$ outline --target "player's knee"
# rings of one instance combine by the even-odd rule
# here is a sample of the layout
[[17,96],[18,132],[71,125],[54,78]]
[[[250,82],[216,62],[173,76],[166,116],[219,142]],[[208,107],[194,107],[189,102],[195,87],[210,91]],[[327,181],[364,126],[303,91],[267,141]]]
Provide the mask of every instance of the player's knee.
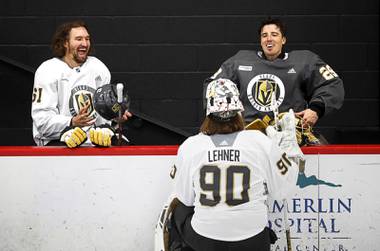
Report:
[[192,207],[188,207],[183,204],[180,202],[177,206],[173,211],[172,216],[168,222],[169,238],[169,250],[172,251],[193,251],[193,249],[189,247],[186,243],[184,239],[184,225],[187,218],[191,216],[194,212],[194,208]]

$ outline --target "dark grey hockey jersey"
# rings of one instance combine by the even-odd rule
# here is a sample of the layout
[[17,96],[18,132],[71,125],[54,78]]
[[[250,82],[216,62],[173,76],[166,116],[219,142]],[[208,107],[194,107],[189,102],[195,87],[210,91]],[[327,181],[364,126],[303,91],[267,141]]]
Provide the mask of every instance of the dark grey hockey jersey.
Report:
[[291,107],[296,113],[308,108],[317,112],[320,117],[340,108],[343,104],[344,94],[343,82],[330,66],[320,59],[319,56],[310,51],[304,50],[294,51],[287,53],[273,61],[266,60],[263,56],[261,52],[242,50],[235,55],[224,62],[219,70],[211,77],[206,79],[204,88],[211,80],[219,78],[227,78],[236,83],[240,91],[240,97],[244,106],[244,117],[246,122],[250,122],[254,119],[259,117],[261,118],[266,114],[272,117],[271,103],[272,95],[275,95],[277,104],[280,112],[288,111]]

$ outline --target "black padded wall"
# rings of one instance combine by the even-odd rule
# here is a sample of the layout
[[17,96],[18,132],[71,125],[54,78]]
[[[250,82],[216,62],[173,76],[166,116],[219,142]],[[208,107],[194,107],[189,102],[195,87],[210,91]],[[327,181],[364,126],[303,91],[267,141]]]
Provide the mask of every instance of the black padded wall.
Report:
[[318,127],[331,143],[380,143],[379,104],[379,2],[375,0],[352,1],[340,0],[303,1],[299,0],[290,1],[270,0],[261,2],[248,0],[166,1],[141,0],[91,1],[68,1],[58,4],[47,0],[35,1],[22,0],[18,1],[2,0],[0,4],[0,82],[2,87],[0,132],[2,136],[0,145],[28,145],[33,143],[31,130],[30,101],[34,70],[45,60],[51,57],[49,43],[56,26],[67,20],[82,19],[88,23],[95,47],[95,55],[107,64],[111,71],[113,80],[125,81],[132,99],[132,108],[138,115],[127,127],[135,144],[180,144],[187,136],[196,133],[203,117],[202,104],[202,80],[217,70],[221,63],[240,49],[259,49],[257,27],[262,19],[269,15],[280,17],[288,24],[288,41],[286,49],[309,49],[320,55],[344,80],[346,95],[344,106],[339,112],[320,120]]

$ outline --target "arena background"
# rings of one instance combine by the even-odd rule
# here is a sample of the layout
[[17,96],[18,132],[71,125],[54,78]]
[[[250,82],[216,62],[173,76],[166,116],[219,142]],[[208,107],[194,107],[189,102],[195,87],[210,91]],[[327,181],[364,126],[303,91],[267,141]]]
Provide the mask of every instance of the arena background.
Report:
[[323,118],[318,124],[318,128],[330,142],[338,144],[380,143],[379,105],[379,0],[349,1],[345,0],[295,1],[270,0],[266,1],[238,0],[231,1],[223,0],[189,1],[168,0],[164,1],[142,0],[92,1],[88,0],[55,2],[51,1],[2,0],[0,4],[0,74],[1,92],[0,105],[1,117],[0,130],[1,136],[0,145],[33,145],[30,110],[34,71],[45,60],[51,57],[49,45],[53,33],[57,25],[67,20],[82,19],[89,24],[96,55],[109,67],[114,81],[124,81],[132,98],[132,109],[135,115],[125,126],[128,131],[127,135],[135,145],[154,144],[179,144],[188,136],[196,133],[203,117],[202,100],[202,83],[205,78],[215,72],[223,61],[241,49],[259,49],[257,27],[261,20],[269,15],[282,18],[288,25],[288,41],[286,50],[309,49],[320,55],[344,80],[346,95],[344,105],[340,112]]

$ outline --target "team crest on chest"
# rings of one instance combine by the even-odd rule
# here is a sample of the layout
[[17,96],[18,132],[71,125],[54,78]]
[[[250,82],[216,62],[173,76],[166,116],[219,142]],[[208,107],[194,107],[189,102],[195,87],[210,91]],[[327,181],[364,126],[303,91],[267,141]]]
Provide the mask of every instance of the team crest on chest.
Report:
[[75,86],[71,91],[71,93],[69,103],[70,112],[72,116],[76,116],[82,108],[88,105],[89,105],[88,110],[89,116],[93,118],[97,118],[97,114],[94,108],[93,103],[93,94],[96,90],[86,85]]
[[271,106],[272,95],[275,95],[277,104],[279,106],[281,105],[284,99],[285,93],[285,89],[283,83],[280,78],[272,74],[260,74],[251,79],[247,87],[247,96],[249,100],[253,107],[259,111],[263,112],[267,112],[272,111]]

